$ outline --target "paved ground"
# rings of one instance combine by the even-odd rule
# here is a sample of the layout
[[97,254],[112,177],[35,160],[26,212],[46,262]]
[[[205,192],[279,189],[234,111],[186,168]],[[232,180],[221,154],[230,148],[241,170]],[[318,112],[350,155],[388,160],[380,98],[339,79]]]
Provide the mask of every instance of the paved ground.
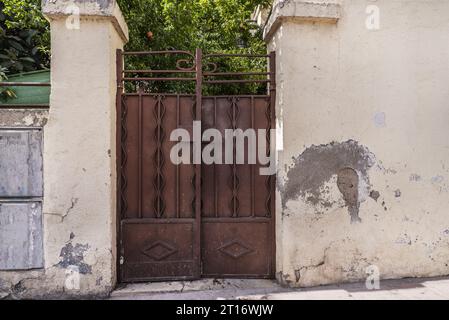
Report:
[[449,299],[449,278],[423,278],[419,279],[385,280],[380,282],[380,290],[368,290],[364,283],[357,283],[298,289],[288,289],[280,287],[276,282],[269,280],[206,279],[186,282],[170,282],[131,284],[119,288],[112,293],[111,300],[158,300],[171,299],[178,300],[229,299],[252,300],[277,300],[281,299],[296,300],[323,300],[342,299],[367,300],[385,299],[389,300],[432,299],[444,300]]

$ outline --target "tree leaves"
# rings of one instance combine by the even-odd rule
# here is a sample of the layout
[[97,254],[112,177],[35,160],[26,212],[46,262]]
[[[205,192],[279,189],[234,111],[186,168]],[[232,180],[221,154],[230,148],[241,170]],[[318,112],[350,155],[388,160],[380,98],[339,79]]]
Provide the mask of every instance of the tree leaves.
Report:
[[[130,35],[130,41],[125,48],[130,51],[153,50],[186,50],[192,52],[197,48],[202,48],[204,53],[222,52],[227,53],[266,53],[266,47],[261,37],[261,31],[252,32],[256,26],[250,21],[251,15],[257,5],[271,5],[271,0],[117,0],[128,23]],[[168,57],[156,57],[152,59],[145,57],[130,57],[125,60],[127,69],[146,69],[150,68],[173,69],[173,60]],[[230,59],[226,61],[220,61],[222,71],[266,71],[266,62],[248,59]],[[182,84],[159,84],[158,90],[183,90]],[[217,86],[213,89],[216,94],[221,90],[229,92],[231,86]],[[146,35],[150,30],[153,35],[150,41]],[[262,86],[255,86],[255,90]]]
[[[15,98],[17,97],[15,91],[12,89],[5,87],[0,87],[0,100],[2,101],[6,101],[9,99]],[[8,79],[6,75],[7,71],[7,69],[3,67],[0,67],[0,81],[4,81]]]
[[[127,50],[185,50],[193,52],[197,48],[202,48],[205,53],[221,52],[226,53],[266,53],[266,47],[261,38],[261,31],[249,20],[253,11],[257,5],[269,6],[272,0],[117,0],[127,21],[130,33],[130,42],[126,45]],[[49,66],[50,46],[49,24],[40,12],[40,0],[1,0],[0,5],[0,66],[8,67],[8,73],[33,70]],[[224,59],[218,63],[221,71],[265,71],[267,61],[254,59]],[[137,57],[127,58],[126,63],[128,69],[148,69],[149,67],[157,69],[172,69],[176,59],[164,56],[159,56],[152,59]],[[167,90],[180,90],[184,84],[171,84],[163,88]],[[218,90],[229,92],[235,89],[218,86]],[[261,86],[253,86],[255,91],[265,89]],[[152,36],[148,37],[150,31]]]
[[7,73],[15,73],[25,71],[31,71],[44,68],[49,66],[49,29],[48,22],[45,20],[40,11],[40,0],[3,0],[0,4],[0,67],[7,67]]

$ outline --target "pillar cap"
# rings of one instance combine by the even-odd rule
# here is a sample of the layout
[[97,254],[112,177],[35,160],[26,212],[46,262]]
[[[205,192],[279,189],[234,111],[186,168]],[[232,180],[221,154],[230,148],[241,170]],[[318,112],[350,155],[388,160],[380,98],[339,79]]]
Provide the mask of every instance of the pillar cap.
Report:
[[95,17],[107,19],[111,21],[122,39],[126,43],[129,39],[128,27],[116,0],[42,0],[42,11],[45,17],[50,20],[69,16],[75,14],[75,10],[81,17]]
[[280,0],[275,2],[271,13],[266,22],[263,35],[265,41],[269,41],[284,21],[303,22],[312,22],[337,23],[340,17],[340,7],[339,0],[321,0],[321,2],[315,2],[304,0]]

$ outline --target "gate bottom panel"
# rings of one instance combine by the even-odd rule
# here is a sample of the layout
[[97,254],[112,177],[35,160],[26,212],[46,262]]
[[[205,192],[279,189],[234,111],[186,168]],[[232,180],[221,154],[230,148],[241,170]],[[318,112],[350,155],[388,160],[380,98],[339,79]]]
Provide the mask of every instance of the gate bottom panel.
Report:
[[136,219],[134,221],[126,220],[122,221],[123,260],[122,271],[122,281],[126,282],[183,279],[192,279],[197,278],[199,273],[198,260],[195,256],[195,219],[183,219],[182,221],[175,219],[151,219],[152,221],[144,221]]
[[260,278],[272,278],[272,270],[271,220],[267,218],[202,218],[202,277],[237,277]]

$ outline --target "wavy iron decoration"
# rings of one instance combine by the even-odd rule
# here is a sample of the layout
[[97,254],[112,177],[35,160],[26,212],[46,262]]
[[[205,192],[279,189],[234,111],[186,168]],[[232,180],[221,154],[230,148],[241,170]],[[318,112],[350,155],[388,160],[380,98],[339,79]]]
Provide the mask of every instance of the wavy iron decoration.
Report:
[[[196,81],[195,77],[188,76],[188,77],[175,76],[173,75],[186,74],[192,74],[196,73],[196,57],[190,51],[172,50],[167,50],[163,51],[137,52],[125,52],[124,56],[148,56],[167,55],[165,56],[174,55],[187,55],[187,58],[180,58],[176,60],[174,70],[156,70],[152,69],[140,70],[123,70],[124,74],[133,74],[138,76],[130,77],[124,77],[123,81],[138,82],[163,81]],[[146,74],[153,75],[149,77],[141,76]],[[167,74],[172,76],[158,76],[162,74]]]
[[121,113],[121,165],[120,163],[121,169],[120,171],[121,175],[120,194],[122,203],[121,208],[121,216],[124,217],[126,213],[128,208],[127,199],[126,195],[125,195],[127,187],[127,181],[126,170],[125,170],[127,162],[127,152],[126,148],[127,134],[127,107],[126,100],[124,94],[121,97],[122,108]]
[[[240,184],[236,162],[236,144],[235,137],[233,137],[233,164],[231,165],[232,175],[230,180],[230,184],[232,189],[231,208],[232,213],[232,217],[238,217],[239,211],[240,202],[238,197],[238,193]],[[231,123],[232,129],[235,131],[237,128],[237,124],[240,112],[238,104],[239,98],[235,96],[228,98],[230,102],[230,109],[228,113]]]
[[218,69],[218,64],[213,62],[207,62],[203,65],[209,66],[213,66],[211,67],[213,68],[206,73],[211,73],[211,74],[215,73]]
[[155,213],[157,218],[162,218],[164,214],[165,210],[165,205],[164,201],[163,192],[165,185],[165,179],[163,173],[163,169],[165,162],[164,153],[163,155],[162,145],[165,137],[165,133],[163,127],[163,120],[165,113],[165,106],[163,102],[162,102],[165,97],[166,96],[160,95],[155,96],[156,102],[155,106],[153,110],[155,118],[156,126],[155,132],[156,148],[155,154],[156,166],[156,173],[154,179],[153,184],[155,188],[156,194],[154,202],[154,207]]
[[[192,54],[192,59],[194,60],[190,61],[189,59],[178,59],[176,62],[176,68],[177,70],[186,71],[190,71],[195,72],[196,65],[195,58]],[[190,67],[182,67],[181,64],[183,63],[187,63],[185,64],[192,63],[194,64]]]
[[[192,217],[193,219],[196,215],[196,171],[194,168],[193,173],[191,179],[192,191],[193,189],[193,195],[191,203],[192,213]],[[192,98],[192,104],[191,113],[192,119],[195,119],[196,117],[196,98],[194,95]]]
[[[266,138],[266,154],[268,158],[270,157],[271,153],[270,145],[271,141],[271,117],[271,103],[270,98],[267,98],[267,102],[266,115],[267,119]],[[269,217],[271,216],[271,189],[272,181],[271,183],[272,176],[268,174],[265,180],[265,183],[267,191],[267,197],[265,203],[267,213],[266,216]]]
[[266,77],[270,74],[267,72],[234,72],[217,72],[219,68],[218,62],[210,61],[212,59],[234,58],[251,59],[265,59],[269,58],[269,55],[259,54],[208,54],[204,56],[205,62],[202,64],[210,68],[202,73],[205,78],[204,84],[212,85],[217,84],[249,84],[264,83],[268,83],[271,81]]

